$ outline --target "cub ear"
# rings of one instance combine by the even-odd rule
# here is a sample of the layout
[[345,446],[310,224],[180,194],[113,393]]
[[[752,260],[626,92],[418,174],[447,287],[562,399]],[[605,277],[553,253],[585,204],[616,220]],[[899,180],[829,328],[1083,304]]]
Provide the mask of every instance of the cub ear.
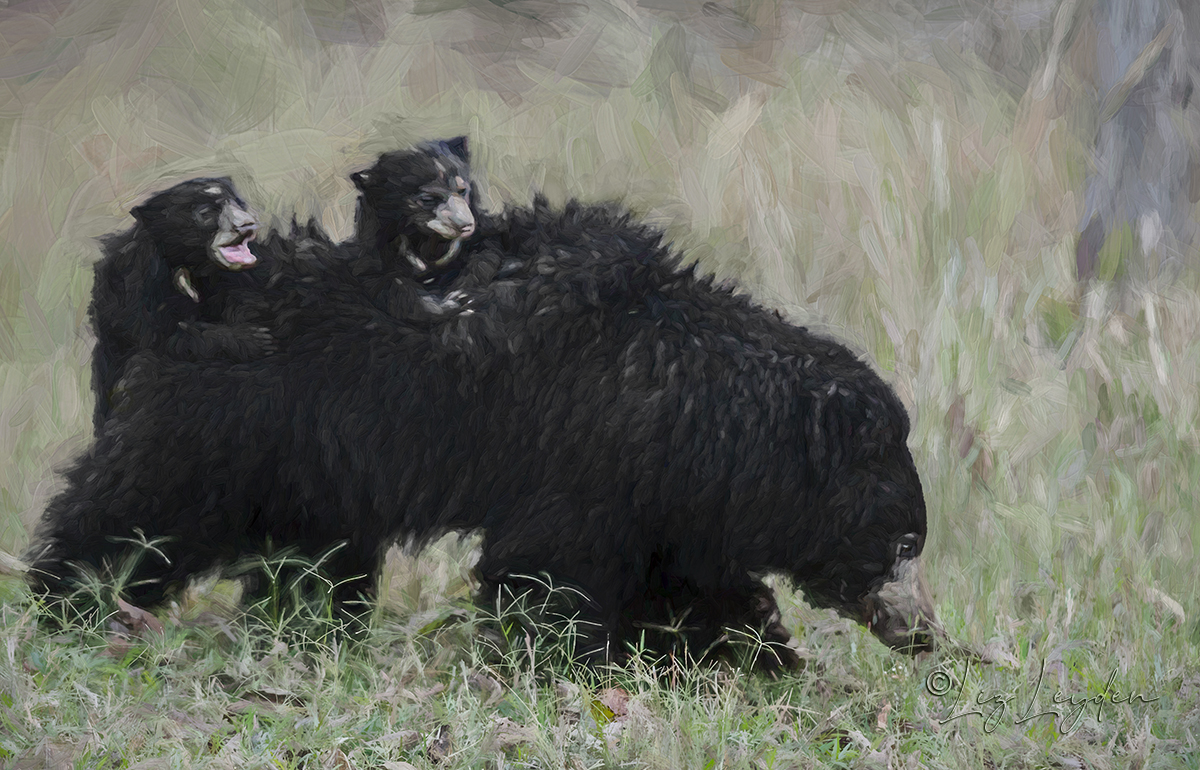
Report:
[[450,153],[465,162],[469,162],[468,136],[459,136],[442,142]]
[[350,174],[350,178],[358,190],[365,192],[372,181],[372,177],[369,170],[365,170]]

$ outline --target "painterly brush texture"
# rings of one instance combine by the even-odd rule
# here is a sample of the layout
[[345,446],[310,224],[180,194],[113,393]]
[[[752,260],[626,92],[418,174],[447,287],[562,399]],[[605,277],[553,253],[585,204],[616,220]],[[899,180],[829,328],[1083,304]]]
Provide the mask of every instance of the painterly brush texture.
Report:
[[[339,603],[369,595],[388,547],[404,537],[424,543],[448,531],[486,530],[479,570],[486,598],[515,574],[547,573],[584,591],[596,629],[582,651],[600,659],[622,654],[645,625],[688,614],[688,646],[702,653],[731,625],[787,643],[773,597],[757,576],[778,571],[793,578],[815,604],[836,608],[895,646],[927,648],[932,608],[915,580],[902,601],[889,597],[916,566],[927,532],[921,483],[907,446],[909,417],[889,386],[846,350],[695,276],[658,245],[659,236],[611,207],[571,205],[557,212],[540,200],[533,210],[507,213],[500,232],[466,248],[499,250],[524,262],[522,276],[499,281],[472,298],[479,310],[446,322],[429,337],[374,312],[367,299],[306,297],[286,303],[310,310],[281,352],[243,366],[139,356],[124,370],[118,418],[105,425],[95,445],[67,475],[68,487],[48,508],[41,536],[31,548],[31,580],[38,594],[69,594],[75,565],[113,564],[135,534],[158,545],[132,572],[125,593],[138,605],[151,606],[174,584],[274,543],[316,558],[334,543],[347,543],[325,563]],[[290,279],[285,258],[277,268],[305,295],[321,292],[321,285]],[[795,666],[795,653],[785,648],[776,653]]]
[[370,168],[349,175],[360,193],[356,210],[354,238],[345,245],[356,273],[363,276],[378,305],[394,317],[407,318],[431,313],[437,314],[458,309],[457,293],[466,288],[482,286],[495,276],[502,256],[491,250],[478,250],[468,257],[464,244],[476,233],[482,214],[476,209],[466,136],[426,143],[416,148],[383,153]]
[[[100,235],[129,228],[131,207],[184,178],[228,176],[265,226],[316,215],[337,240],[351,240],[357,191],[348,177],[385,153],[436,137],[470,136],[477,208],[528,204],[539,189],[552,201],[619,199],[667,233],[679,251],[797,322],[830,332],[872,363],[913,417],[908,443],[927,498],[928,534],[922,557],[938,615],[950,634],[1006,665],[954,667],[964,702],[1015,693],[993,724],[976,715],[941,723],[954,709],[924,686],[939,660],[909,662],[770,577],[785,628],[803,642],[812,665],[777,682],[691,669],[661,688],[661,672],[635,668],[572,691],[530,675],[545,655],[538,639],[516,641],[504,665],[492,665],[453,602],[471,592],[472,541],[441,540],[418,555],[393,553],[378,586],[383,619],[361,660],[332,647],[305,660],[228,609],[224,582],[165,612],[166,635],[126,640],[103,627],[57,636],[37,631],[18,578],[0,578],[0,760],[116,766],[141,762],[212,767],[425,765],[434,753],[447,765],[650,766],[1174,767],[1194,765],[1200,724],[1200,517],[1196,517],[1200,454],[1200,297],[1188,242],[1196,186],[1195,3],[1155,2],[1127,39],[1104,31],[1137,1],[862,2],[822,1],[503,3],[472,0],[157,3],[152,0],[32,0],[0,8],[0,572],[9,572],[62,481],[56,474],[92,440],[89,304]],[[1175,196],[1159,203],[1161,230],[1102,216],[1092,283],[1078,284],[1078,243],[1095,210],[1120,212],[1119,181],[1142,173]],[[1118,689],[1158,699],[1089,708],[1069,734],[1044,717],[1018,724],[1012,717],[1035,697],[1044,711],[1054,693],[1097,697],[1113,672]],[[1141,262],[1147,244],[1179,244],[1178,278],[1151,283],[1150,302],[1116,302],[1132,283],[1167,272]],[[1141,114],[1173,142],[1120,146]],[[627,690],[623,705],[600,688]]]
[[239,295],[250,304],[256,303],[257,285],[236,273],[256,262],[246,243],[254,234],[257,223],[225,179],[198,179],[170,188],[134,209],[137,224],[130,230],[104,238],[104,257],[97,264],[88,316],[97,339],[92,356],[92,387],[96,401],[94,423],[97,434],[110,412],[113,391],[127,361],[140,350],[204,361],[218,354],[242,361],[269,353],[274,345],[265,329],[240,321]]

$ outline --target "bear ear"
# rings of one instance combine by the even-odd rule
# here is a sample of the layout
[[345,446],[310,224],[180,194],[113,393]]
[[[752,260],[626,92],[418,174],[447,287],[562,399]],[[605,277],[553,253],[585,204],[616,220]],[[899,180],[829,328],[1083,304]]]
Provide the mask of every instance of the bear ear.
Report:
[[465,162],[469,162],[468,136],[459,136],[442,142],[450,154],[457,157]]
[[351,173],[350,178],[358,190],[365,192],[372,180],[371,172],[368,170]]

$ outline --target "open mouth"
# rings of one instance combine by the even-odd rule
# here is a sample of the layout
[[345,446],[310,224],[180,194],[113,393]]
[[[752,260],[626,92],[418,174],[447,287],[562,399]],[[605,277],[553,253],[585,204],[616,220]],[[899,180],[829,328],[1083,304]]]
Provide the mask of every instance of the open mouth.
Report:
[[236,270],[251,266],[257,261],[255,255],[249,250],[248,245],[255,236],[257,224],[240,226],[236,232],[222,242],[215,242],[219,262],[228,269]]

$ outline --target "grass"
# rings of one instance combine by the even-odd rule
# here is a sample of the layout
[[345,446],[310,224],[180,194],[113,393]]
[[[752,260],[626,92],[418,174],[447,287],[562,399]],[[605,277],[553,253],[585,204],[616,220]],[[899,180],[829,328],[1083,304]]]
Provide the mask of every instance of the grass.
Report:
[[[1068,66],[1048,101],[1036,104],[955,40],[909,41],[901,10],[819,17],[767,2],[720,5],[689,18],[604,2],[546,12],[541,22],[496,3],[455,10],[358,4],[170,4],[109,0],[61,9],[49,4],[2,23],[16,59],[0,95],[0,550],[19,552],[57,483],[54,473],[89,441],[86,307],[94,236],[126,226],[125,211],[143,194],[184,176],[230,173],[246,198],[276,221],[316,213],[339,237],[349,235],[354,191],[345,176],[380,151],[422,138],[468,132],[490,204],[527,201],[536,188],[552,197],[619,198],[667,231],[681,250],[794,319],[833,333],[874,362],[912,411],[912,444],[930,508],[926,568],[940,616],[952,635],[999,661],[990,666],[897,657],[856,627],[811,609],[783,582],[778,585],[785,620],[812,655],[805,671],[774,681],[724,668],[640,661],[620,670],[585,672],[562,661],[562,640],[497,638],[469,603],[472,542],[444,541],[420,554],[395,554],[366,643],[349,647],[326,634],[316,606],[243,607],[229,584],[203,584],[178,608],[164,613],[164,632],[124,638],[99,617],[58,634],[39,628],[16,580],[0,578],[0,765],[107,767],[783,767],[1196,767],[1200,761],[1200,517],[1196,517],[1200,456],[1200,287],[1193,272],[1155,290],[1156,304],[1120,302],[1117,286],[1076,291],[1072,253],[1097,106]],[[1019,724],[1040,677],[1039,708],[1051,708],[1056,690],[1079,699],[1101,696],[1111,674],[1116,689],[1157,699],[1091,707],[1076,727],[1044,717]],[[1131,245],[1116,238],[1102,255],[1116,277]],[[985,714],[940,721],[982,701]]]

